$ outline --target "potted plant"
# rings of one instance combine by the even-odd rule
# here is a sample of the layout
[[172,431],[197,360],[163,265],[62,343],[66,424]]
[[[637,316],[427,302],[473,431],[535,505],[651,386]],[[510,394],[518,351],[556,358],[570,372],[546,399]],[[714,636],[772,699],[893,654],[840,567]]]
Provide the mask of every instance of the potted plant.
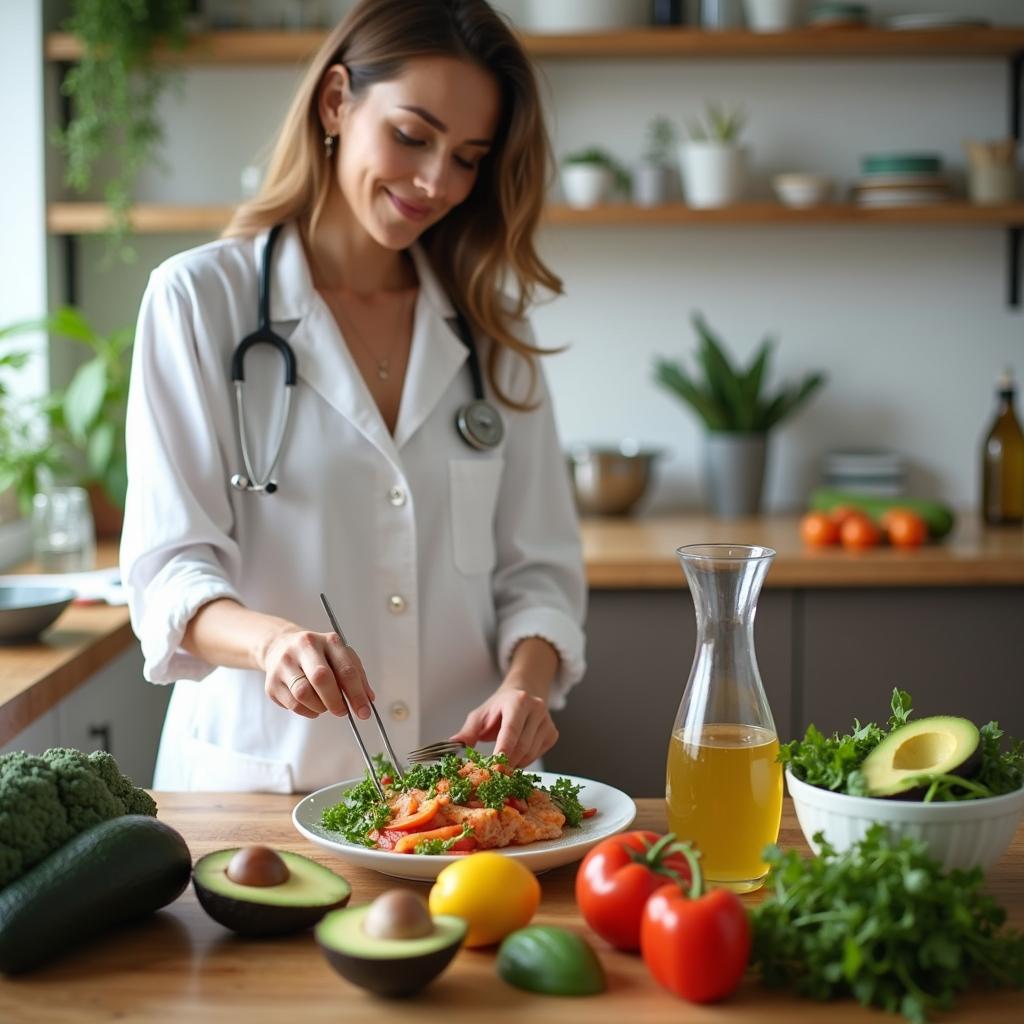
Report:
[[801,0],[744,0],[744,7],[747,23],[753,32],[779,32],[793,28],[798,24],[802,5]]
[[700,341],[696,359],[703,377],[691,376],[680,364],[666,359],[657,359],[655,367],[655,381],[694,409],[705,425],[705,484],[713,511],[724,519],[755,514],[759,511],[766,463],[768,437],[772,428],[797,411],[825,383],[822,373],[807,374],[799,384],[783,386],[773,394],[766,393],[764,387],[772,345],[770,338],[764,340],[746,369],[737,368],[700,313],[694,313],[692,321]]
[[670,195],[674,168],[671,156],[676,140],[675,128],[669,118],[658,115],[649,122],[647,130],[647,146],[642,159],[633,176],[633,201],[638,205],[647,207],[654,206],[667,202]]
[[561,177],[562,188],[568,205],[575,208],[588,208],[598,205],[607,199],[617,189],[628,192],[631,180],[628,172],[605,150],[598,147],[591,147],[568,155],[562,160]]
[[162,139],[162,128],[156,112],[158,101],[168,83],[168,71],[155,66],[154,51],[158,41],[179,48],[184,47],[191,0],[162,0],[156,3],[126,2],[122,0],[73,0],[71,16],[65,27],[83,42],[83,57],[66,73],[60,91],[70,99],[73,113],[67,125],[56,132],[55,141],[66,158],[65,182],[78,193],[89,190],[98,161],[113,168],[104,185],[104,194],[111,211],[108,253],[130,263],[136,254],[125,240],[130,230],[129,217],[136,177]]
[[728,205],[741,198],[745,179],[746,149],[739,144],[739,136],[746,122],[746,115],[740,107],[730,110],[710,100],[706,106],[706,119],[694,118],[689,122],[689,138],[680,144],[680,160],[683,171],[684,194],[687,204],[696,208],[713,208]]
[[[89,490],[97,536],[114,536],[119,532],[127,485],[125,449],[125,420],[133,330],[127,327],[105,335],[96,331],[77,309],[66,307],[43,319],[0,330],[0,337],[28,330],[42,329],[84,347],[92,356],[76,369],[66,389],[51,391],[47,396],[13,405],[8,394],[1,394],[0,417],[0,491],[15,487],[23,513],[31,504],[32,496],[49,478],[83,485]],[[20,354],[0,358],[0,366],[21,367],[27,360]]]

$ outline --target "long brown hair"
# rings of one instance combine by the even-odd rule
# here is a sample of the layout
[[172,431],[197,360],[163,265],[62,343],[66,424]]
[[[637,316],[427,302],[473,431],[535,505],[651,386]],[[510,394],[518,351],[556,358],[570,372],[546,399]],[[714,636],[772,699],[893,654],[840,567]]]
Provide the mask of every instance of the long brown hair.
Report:
[[[551,158],[534,70],[510,28],[485,0],[359,0],[324,42],[310,64],[280,130],[262,188],[254,198],[238,207],[223,236],[253,236],[279,222],[296,219],[313,235],[323,211],[333,175],[333,164],[324,156],[323,131],[318,112],[318,89],[327,70],[338,63],[347,67],[354,97],[371,85],[396,78],[411,58],[442,55],[473,61],[496,77],[501,95],[501,111],[494,146],[480,164],[477,179],[467,199],[424,233],[422,240],[433,267],[450,298],[477,329],[497,342],[489,352],[487,375],[495,394],[511,408],[531,408],[504,392],[497,382],[497,362],[503,349],[517,353],[529,363],[532,386],[537,368],[533,358],[546,351],[522,342],[513,331],[540,289],[561,294],[562,282],[541,260],[533,242],[542,212]],[[513,288],[512,303],[503,294],[507,287]]]

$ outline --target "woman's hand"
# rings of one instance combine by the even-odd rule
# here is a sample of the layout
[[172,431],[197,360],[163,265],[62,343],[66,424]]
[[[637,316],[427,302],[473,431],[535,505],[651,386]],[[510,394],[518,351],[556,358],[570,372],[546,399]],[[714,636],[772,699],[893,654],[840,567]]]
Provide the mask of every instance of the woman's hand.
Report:
[[550,749],[558,739],[558,733],[550,714],[546,699],[529,693],[506,680],[491,697],[469,714],[460,730],[450,739],[472,746],[479,742],[496,739],[495,752],[507,754],[510,767],[517,768],[531,763]]
[[343,689],[355,715],[363,720],[370,716],[369,702],[375,698],[359,658],[353,649],[344,645],[336,633],[318,633],[295,626],[289,626],[275,633],[265,646],[259,665],[265,673],[265,693],[274,703],[303,717],[314,719],[326,712],[340,716],[347,714],[341,694]]

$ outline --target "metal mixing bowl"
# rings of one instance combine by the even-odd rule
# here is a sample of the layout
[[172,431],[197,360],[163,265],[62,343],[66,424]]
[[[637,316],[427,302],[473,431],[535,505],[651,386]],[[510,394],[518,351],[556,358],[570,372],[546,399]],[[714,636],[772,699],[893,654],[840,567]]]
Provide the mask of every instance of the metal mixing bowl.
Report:
[[568,455],[569,470],[578,509],[584,515],[624,515],[629,513],[643,495],[650,481],[652,464],[660,453],[652,450],[641,450],[631,444],[625,443],[618,448],[587,446],[574,447]]

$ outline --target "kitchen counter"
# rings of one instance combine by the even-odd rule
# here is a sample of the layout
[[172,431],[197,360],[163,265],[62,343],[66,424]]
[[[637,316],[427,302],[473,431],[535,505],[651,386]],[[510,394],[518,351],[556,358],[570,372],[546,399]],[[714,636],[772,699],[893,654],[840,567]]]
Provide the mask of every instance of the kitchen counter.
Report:
[[[585,999],[542,997],[507,986],[494,974],[494,950],[462,950],[446,973],[419,995],[404,1001],[384,1001],[350,985],[331,970],[309,932],[281,939],[247,940],[233,935],[204,915],[190,887],[180,899],[154,917],[98,939],[30,975],[0,980],[0,1020],[29,1024],[73,1024],[114,1020],[262,1024],[399,1020],[438,1021],[586,1021],[590,1024],[703,1021],[718,1024],[791,1024],[829,1020],[831,1024],[899,1022],[899,1018],[864,1010],[852,1001],[824,1006],[747,981],[727,1002],[711,1009],[686,1004],[656,986],[638,956],[619,953],[591,933],[577,914],[572,894],[575,864],[542,875],[543,901],[534,922],[565,926],[591,939],[607,971],[608,992]],[[343,873],[353,886],[353,904],[363,903],[396,884],[428,891],[425,883],[396,882],[368,870],[351,867],[304,840],[293,829],[289,814],[298,797],[279,794],[157,794],[161,818],[182,832],[195,858],[215,849],[256,842],[301,852]],[[978,991],[961,998],[956,1013],[942,1015],[942,1022],[985,1020],[986,1024],[1020,1024],[1022,1000],[1020,991]],[[1024,925],[1024,827],[1009,852],[990,874],[990,888],[1017,927]],[[640,800],[636,827],[665,830],[663,800]],[[805,848],[788,799],[783,818],[782,844]]]
[[682,545],[697,543],[736,543],[767,546],[778,552],[765,581],[766,588],[812,588],[1024,586],[1024,528],[985,528],[973,513],[960,514],[955,530],[943,541],[907,551],[882,546],[863,552],[849,552],[838,546],[815,550],[804,546],[799,533],[800,516],[770,516],[727,522],[707,516],[585,518],[581,524],[588,583],[592,589],[642,589],[677,588],[683,584],[683,575],[674,550]]

